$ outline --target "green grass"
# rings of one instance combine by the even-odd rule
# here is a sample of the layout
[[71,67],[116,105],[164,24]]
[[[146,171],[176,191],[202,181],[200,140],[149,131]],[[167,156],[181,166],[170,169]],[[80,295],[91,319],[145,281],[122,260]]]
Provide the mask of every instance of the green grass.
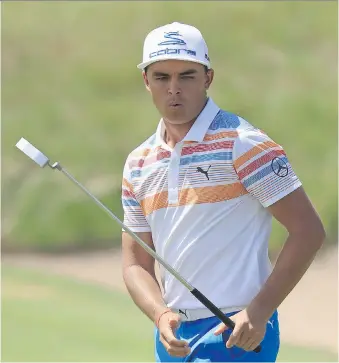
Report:
[[[241,115],[265,131],[285,148],[294,167],[322,218],[331,239],[336,241],[337,227],[337,2],[331,2],[176,2],[24,2],[2,3],[2,114],[3,214],[2,235],[4,248],[24,247],[44,249],[71,246],[99,246],[102,241],[116,241],[121,228],[104,215],[80,190],[59,173],[39,169],[13,146],[23,135],[53,159],[58,160],[117,214],[121,218],[120,189],[122,169],[127,154],[155,130],[159,117],[143,85],[140,73],[135,66],[141,59],[144,36],[153,28],[168,22],[179,21],[193,24],[200,28],[208,43],[213,67],[216,73],[210,96],[223,108]],[[281,245],[285,233],[275,223],[271,246]]]
[[[77,282],[59,276],[47,275],[26,269],[21,269],[3,265],[2,270],[2,355],[1,360],[8,362],[18,361],[33,362],[68,362],[72,361],[83,362],[105,361],[109,362],[118,361],[154,361],[153,354],[153,327],[151,322],[138,310],[129,297],[121,293],[96,286]],[[335,354],[321,350],[298,347],[283,344],[279,356],[279,361],[332,362],[337,361]]]
[[142,359],[147,360],[152,360],[152,331],[151,322],[134,307],[133,303],[122,294],[97,287],[73,282],[63,278],[47,276],[26,270],[22,270],[5,267],[2,271],[3,284],[2,289],[2,361],[91,361],[130,361]]

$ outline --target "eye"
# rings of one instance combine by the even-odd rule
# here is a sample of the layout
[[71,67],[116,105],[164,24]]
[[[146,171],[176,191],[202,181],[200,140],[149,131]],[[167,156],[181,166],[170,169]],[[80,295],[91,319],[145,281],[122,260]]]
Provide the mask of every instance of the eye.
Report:
[[165,76],[158,76],[154,78],[157,80],[166,80],[169,78]]
[[184,79],[194,79],[194,76],[186,75],[181,77]]

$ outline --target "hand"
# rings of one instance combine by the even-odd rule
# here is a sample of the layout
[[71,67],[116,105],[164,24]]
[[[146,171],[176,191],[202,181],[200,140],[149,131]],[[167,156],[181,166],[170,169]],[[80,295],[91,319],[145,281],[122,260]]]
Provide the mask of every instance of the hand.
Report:
[[180,323],[180,315],[172,312],[168,311],[161,316],[158,323],[158,327],[160,336],[160,340],[169,354],[175,357],[184,357],[188,355],[191,351],[188,343],[182,340],[178,340],[175,336],[174,331],[179,327]]
[[[263,319],[257,319],[249,314],[247,308],[229,318],[235,322],[235,327],[226,344],[226,347],[229,348],[236,346],[245,350],[246,351],[252,351],[260,344],[264,337],[266,332],[266,327],[267,321]],[[214,333],[217,336],[229,328],[222,322],[217,328]]]

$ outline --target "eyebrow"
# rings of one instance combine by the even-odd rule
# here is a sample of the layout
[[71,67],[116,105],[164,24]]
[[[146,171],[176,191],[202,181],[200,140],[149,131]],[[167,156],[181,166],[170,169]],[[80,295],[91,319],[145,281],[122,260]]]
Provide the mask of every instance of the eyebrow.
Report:
[[197,70],[193,69],[189,69],[191,70],[188,70],[184,72],[180,73],[180,75],[188,75],[197,73]]
[[[189,75],[197,73],[197,70],[193,69],[190,69],[186,71],[180,73],[180,76]],[[155,72],[154,71],[153,76],[158,77],[168,77],[169,75],[169,74],[161,72]]]

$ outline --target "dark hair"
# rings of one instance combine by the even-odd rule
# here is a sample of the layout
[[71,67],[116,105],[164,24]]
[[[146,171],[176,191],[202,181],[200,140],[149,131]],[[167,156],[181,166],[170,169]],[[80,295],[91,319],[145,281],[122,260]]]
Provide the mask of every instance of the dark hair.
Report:
[[[204,65],[205,73],[208,73],[209,69],[206,65]],[[144,69],[144,71],[146,74],[149,66],[146,66]]]

